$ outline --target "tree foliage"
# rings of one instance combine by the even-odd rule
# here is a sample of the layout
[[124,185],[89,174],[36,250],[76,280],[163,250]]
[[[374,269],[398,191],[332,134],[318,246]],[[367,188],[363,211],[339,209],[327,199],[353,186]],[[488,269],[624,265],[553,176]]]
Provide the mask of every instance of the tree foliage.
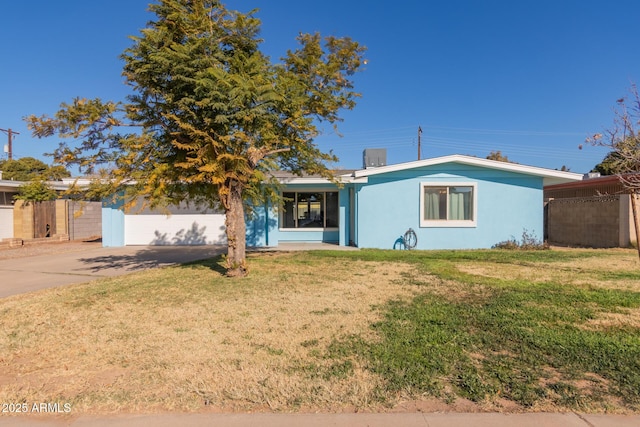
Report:
[[601,162],[596,165],[592,170],[594,172],[598,172],[602,175],[615,175],[623,171],[628,171],[633,170],[633,160],[625,159],[624,155],[617,151],[610,151]]
[[614,123],[612,127],[587,139],[587,142],[593,145],[609,148],[610,151],[600,164],[596,166],[596,171],[600,166],[601,172],[618,175],[628,192],[640,194],[640,180],[635,174],[640,173],[640,135],[638,125],[640,121],[640,96],[636,85],[631,85],[630,97],[617,99],[617,107],[614,111]]
[[40,179],[34,179],[20,186],[18,190],[19,192],[14,198],[18,200],[23,200],[26,202],[38,202],[58,199],[58,193],[44,181]]
[[636,235],[636,244],[640,258],[640,209],[637,204],[640,196],[640,135],[638,126],[640,125],[640,95],[635,84],[631,86],[629,98],[622,98],[617,101],[617,107],[614,112],[614,123],[612,127],[587,139],[588,143],[597,146],[607,147],[611,150],[601,164],[611,174],[617,175],[623,187],[630,195]]
[[130,200],[142,195],[152,206],[185,201],[224,208],[228,246],[227,268],[230,275],[245,275],[245,210],[250,200],[263,193],[260,184],[269,181],[269,171],[279,169],[329,176],[328,163],[338,160],[333,154],[322,152],[314,142],[320,121],[335,124],[340,121],[340,110],[353,108],[359,95],[354,90],[353,75],[361,66],[364,48],[350,38],[322,37],[318,34],[299,34],[297,47],[275,63],[260,50],[260,22],[253,11],[246,14],[226,9],[220,1],[198,0],[161,0],[149,8],[156,16],[123,54],[125,79],[134,92],[125,103],[77,98],[70,104],[63,104],[54,117],[28,117],[28,125],[36,137],[56,136],[82,140],[78,146],[63,142],[54,154],[55,161],[65,165],[75,164],[85,171],[102,174],[104,180],[93,189],[110,195],[122,190]]
[[50,166],[40,160],[30,157],[25,157],[18,159],[4,160],[0,160],[0,169],[3,173],[3,179],[20,181],[43,180],[59,180],[63,178],[71,176],[70,172],[61,165]]
[[491,151],[489,155],[485,158],[491,160],[506,162],[509,162],[514,163],[509,160],[507,156],[502,154],[500,150],[496,150],[498,151]]

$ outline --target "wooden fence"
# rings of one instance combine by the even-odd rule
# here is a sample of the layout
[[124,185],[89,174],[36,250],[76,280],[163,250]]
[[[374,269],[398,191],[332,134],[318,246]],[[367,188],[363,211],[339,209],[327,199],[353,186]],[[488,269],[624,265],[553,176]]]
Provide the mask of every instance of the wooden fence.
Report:
[[42,238],[50,238],[57,234],[56,229],[56,202],[54,201],[33,202],[33,238],[39,239]]

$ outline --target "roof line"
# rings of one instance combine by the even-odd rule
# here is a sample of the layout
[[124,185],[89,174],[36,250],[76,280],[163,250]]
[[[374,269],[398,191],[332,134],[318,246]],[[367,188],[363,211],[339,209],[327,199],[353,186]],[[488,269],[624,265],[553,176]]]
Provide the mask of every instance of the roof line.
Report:
[[565,179],[573,181],[582,180],[583,176],[577,173],[553,170],[534,166],[530,166],[513,163],[492,160],[456,154],[446,156],[415,161],[373,168],[358,170],[354,172],[354,177],[362,177],[410,169],[447,163],[459,163],[485,167],[495,169],[545,177]]

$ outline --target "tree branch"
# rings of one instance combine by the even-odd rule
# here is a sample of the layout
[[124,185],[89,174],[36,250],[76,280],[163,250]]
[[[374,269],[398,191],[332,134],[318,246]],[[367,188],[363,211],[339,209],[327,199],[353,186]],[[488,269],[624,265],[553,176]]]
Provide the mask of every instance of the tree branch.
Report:
[[260,161],[266,157],[279,153],[283,152],[287,152],[291,150],[290,148],[284,148],[272,150],[268,150],[264,148],[258,149],[252,147],[248,148],[248,156],[249,164],[252,169],[256,167]]

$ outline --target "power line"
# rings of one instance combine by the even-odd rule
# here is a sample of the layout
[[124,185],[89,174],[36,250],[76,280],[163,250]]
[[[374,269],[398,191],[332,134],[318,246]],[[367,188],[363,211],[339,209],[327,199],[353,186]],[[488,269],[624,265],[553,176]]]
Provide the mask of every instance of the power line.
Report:
[[437,126],[427,126],[428,128],[433,129],[452,131],[462,133],[490,134],[503,135],[539,136],[584,136],[586,133],[574,132],[570,132],[562,131],[564,132],[541,131],[519,130],[493,129],[471,128],[461,128]]
[[[499,138],[502,138],[511,136],[540,138],[559,137],[563,138],[580,136],[584,138],[584,133],[562,131],[564,132],[538,131],[494,129],[485,129],[463,128],[436,126],[426,126],[422,129],[429,129],[433,131],[428,139],[436,138],[453,142],[466,142],[475,143],[480,141],[475,140],[459,139],[453,135],[458,134],[493,135]],[[340,145],[344,147],[353,145],[360,146],[364,143],[368,145],[383,142],[390,144],[396,144],[402,141],[410,140],[415,141],[408,131],[416,128],[404,127],[392,128],[347,132],[343,132]],[[443,133],[454,137],[439,137],[436,135]],[[325,134],[322,138],[330,138],[335,135]],[[492,141],[486,143],[495,144],[499,141]]]
[[[475,128],[453,127],[430,125],[426,125],[424,129],[440,130],[452,133],[467,133],[484,134],[507,135],[534,136],[585,136],[585,132],[561,131],[543,131],[521,130],[497,129]],[[368,135],[370,134],[377,135],[391,132],[396,133],[399,131],[408,131],[416,128],[413,126],[400,127],[380,129],[370,129],[359,131],[350,131],[340,132],[340,134],[346,137],[349,136]],[[322,136],[330,136],[331,132]]]

